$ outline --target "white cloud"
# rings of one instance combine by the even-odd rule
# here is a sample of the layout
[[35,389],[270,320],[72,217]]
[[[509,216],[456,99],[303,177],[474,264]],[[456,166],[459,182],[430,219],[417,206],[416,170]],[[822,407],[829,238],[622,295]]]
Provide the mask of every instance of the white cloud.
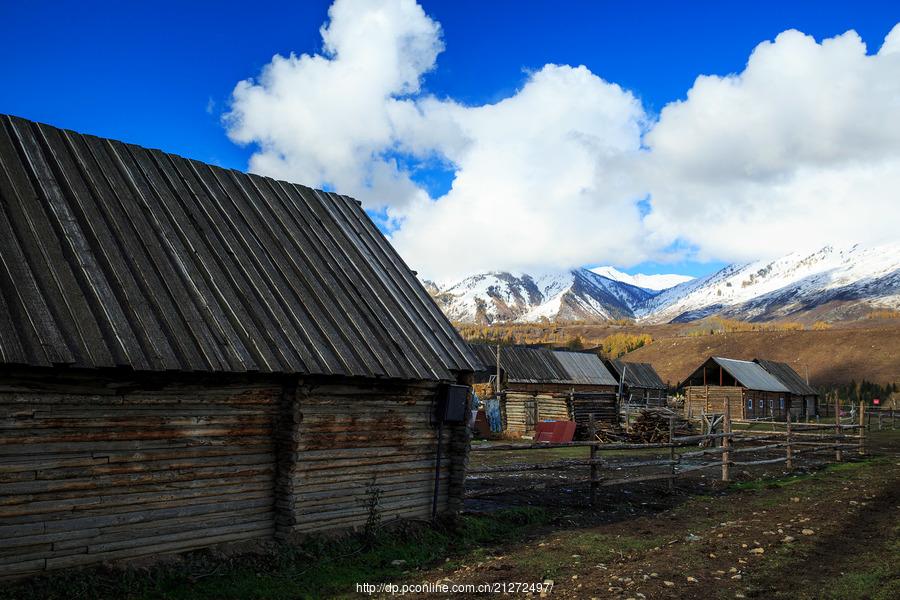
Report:
[[[457,173],[450,192],[436,201],[420,201],[407,210],[401,227],[392,237],[403,256],[429,273],[456,274],[482,269],[522,269],[571,266],[592,262],[598,256],[616,255],[632,261],[641,259],[640,216],[634,200],[637,195],[631,178],[620,176],[639,155],[643,109],[631,94],[595,76],[586,68],[549,65],[531,75],[519,93],[496,104],[470,108],[442,103],[427,103],[421,118],[425,123],[442,123],[441,130],[457,129],[461,134],[444,136],[451,141],[432,142],[454,165]],[[416,130],[408,135],[413,147],[425,146]],[[430,135],[424,126],[422,136]]]
[[242,144],[255,143],[259,147],[250,160],[251,171],[319,186],[329,186],[367,202],[370,206],[383,205],[402,206],[423,194],[388,154],[396,142],[389,113],[396,98],[418,92],[422,75],[434,66],[437,54],[442,50],[439,25],[428,17],[414,0],[337,0],[329,10],[329,23],[322,27],[324,55],[274,56],[258,78],[237,83],[226,122],[230,139]]
[[[226,126],[233,141],[257,145],[250,170],[315,186],[328,186],[361,199],[369,209],[384,209],[398,227],[391,239],[411,265],[426,275],[443,277],[477,269],[538,269],[604,263],[626,266],[650,258],[663,260],[673,245],[693,248],[697,258],[724,260],[752,259],[821,244],[892,239],[900,226],[900,211],[894,190],[900,188],[900,33],[896,26],[876,54],[870,54],[854,31],[820,42],[793,30],[757,46],[741,74],[698,77],[684,100],[667,105],[653,124],[633,94],[581,67],[548,65],[530,74],[516,94],[492,105],[466,106],[422,92],[422,77],[434,67],[442,47],[440,28],[413,0],[336,0],[322,29],[323,54],[272,58],[257,80],[237,84]],[[431,198],[409,170],[437,161],[454,171],[453,187],[441,198]],[[642,219],[636,201],[650,196],[652,211]]]
[[900,56],[889,51],[898,46],[900,27],[895,27],[878,54],[868,56],[862,40],[852,31],[819,43],[798,31],[785,31],[772,42],[763,42],[753,52],[744,71],[734,76],[699,76],[684,101],[668,104],[645,140],[650,149],[644,174],[652,191],[653,211],[645,223],[662,242],[680,237],[698,246],[701,256],[727,260],[751,259],[782,254],[801,247],[857,241],[884,241],[896,237],[900,221],[896,192],[900,183]]

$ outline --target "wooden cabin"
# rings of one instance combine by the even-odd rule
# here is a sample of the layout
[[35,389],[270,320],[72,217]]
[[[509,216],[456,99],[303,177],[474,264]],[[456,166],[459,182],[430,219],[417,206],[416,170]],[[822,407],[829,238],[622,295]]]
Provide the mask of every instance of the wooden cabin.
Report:
[[[582,425],[593,413],[598,420],[618,419],[615,398],[616,382],[595,354],[558,351],[540,347],[501,346],[500,351],[500,381],[501,411],[505,431],[513,435],[532,435],[537,422],[551,420],[573,420]],[[496,346],[472,344],[473,350],[485,369],[476,375],[476,382],[496,381]]]
[[791,395],[790,410],[793,418],[801,418],[812,417],[817,414],[819,393],[789,365],[786,363],[760,359],[753,360],[772,375],[789,390]]
[[668,390],[667,386],[662,380],[650,363],[642,363],[626,362],[619,360],[606,360],[605,364],[621,386],[622,394],[622,400],[632,406],[661,407],[666,406]]
[[569,399],[571,417],[576,423],[576,437],[587,439],[592,419],[596,426],[605,425],[617,425],[619,420],[619,411],[616,379],[596,354],[575,352],[555,351],[554,353],[566,372],[571,384]]
[[682,384],[685,395],[685,415],[690,418],[698,418],[703,413],[723,413],[725,401],[729,403],[732,419],[766,419],[785,420],[790,400],[790,391],[781,382],[755,362],[717,357],[711,357],[693,372]]
[[459,510],[470,431],[464,423],[475,356],[357,202],[347,197],[6,116],[0,116],[0,519],[0,579],[81,565],[171,553],[218,544],[358,527],[371,515],[366,500],[377,496],[376,512],[383,521]]

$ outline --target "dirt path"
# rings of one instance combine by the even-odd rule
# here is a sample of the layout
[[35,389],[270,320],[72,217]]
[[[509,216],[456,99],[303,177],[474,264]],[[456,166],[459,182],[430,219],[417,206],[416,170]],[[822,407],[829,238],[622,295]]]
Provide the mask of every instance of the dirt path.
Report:
[[601,523],[589,516],[583,524],[571,513],[566,524],[553,531],[539,532],[528,541],[470,557],[426,573],[416,581],[455,583],[554,582],[550,597],[571,598],[855,598],[900,598],[900,459],[890,453],[897,439],[881,445],[888,455],[862,462],[839,464],[817,473],[773,480],[745,482],[719,492],[686,498],[683,502],[659,512]]

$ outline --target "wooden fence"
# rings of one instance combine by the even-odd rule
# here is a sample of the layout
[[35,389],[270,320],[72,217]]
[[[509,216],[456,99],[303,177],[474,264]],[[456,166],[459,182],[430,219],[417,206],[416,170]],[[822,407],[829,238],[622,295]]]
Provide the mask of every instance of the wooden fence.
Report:
[[[721,424],[722,431],[681,437],[669,436],[670,442],[652,443],[606,443],[599,441],[584,441],[561,443],[523,442],[499,444],[478,444],[471,447],[471,465],[467,473],[466,498],[475,498],[589,483],[590,503],[596,505],[598,490],[602,487],[653,481],[666,481],[669,489],[674,491],[676,479],[698,471],[715,470],[724,482],[731,481],[731,468],[784,463],[786,471],[792,471],[803,463],[810,463],[815,457],[844,461],[850,453],[866,455],[866,434],[869,418],[864,406],[860,404],[859,423],[838,422],[834,424],[799,423],[790,421],[732,421],[727,403]],[[479,466],[476,456],[482,453],[505,452],[526,453],[530,450],[584,447],[588,457],[536,462]],[[508,485],[503,479],[507,474],[548,472],[550,476],[542,479],[533,477],[527,485]],[[620,455],[643,454],[626,461],[611,461],[602,455],[607,452],[615,452]],[[646,450],[668,451],[668,456],[647,458]],[[752,428],[771,425],[772,430],[756,431]],[[675,416],[670,420],[670,433],[674,430]],[[559,472],[566,472],[567,478],[560,480]],[[677,452],[692,446],[698,449]]]

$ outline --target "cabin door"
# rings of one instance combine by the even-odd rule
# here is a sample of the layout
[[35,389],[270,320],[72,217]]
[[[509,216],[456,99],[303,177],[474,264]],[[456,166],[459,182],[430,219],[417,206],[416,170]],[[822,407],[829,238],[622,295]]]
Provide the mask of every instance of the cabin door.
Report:
[[524,401],[525,425],[526,432],[530,433],[535,431],[537,420],[537,400],[533,397]]

